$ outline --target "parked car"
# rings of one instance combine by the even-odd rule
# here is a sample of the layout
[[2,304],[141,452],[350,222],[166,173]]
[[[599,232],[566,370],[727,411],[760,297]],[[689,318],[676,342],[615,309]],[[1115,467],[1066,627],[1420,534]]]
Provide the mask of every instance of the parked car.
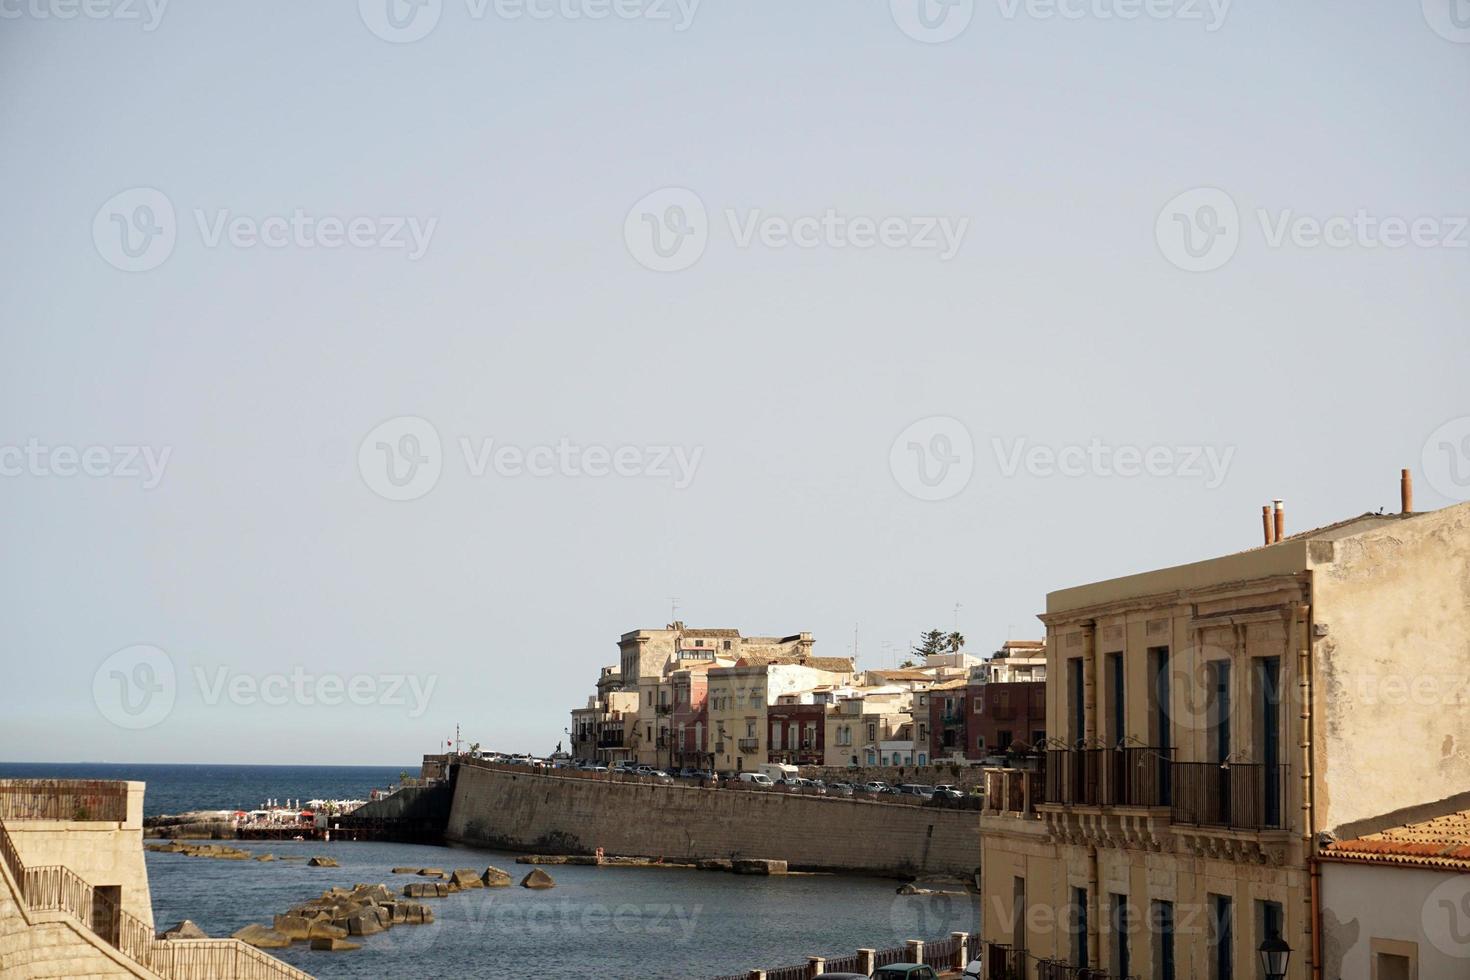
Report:
[[645,774],[659,783],[672,784],[674,781],[673,777],[667,772],[663,770],[652,770]]
[[880,968],[872,976],[872,980],[937,980],[938,975],[933,968],[923,964],[907,963],[897,963]]
[[889,785],[880,780],[873,780],[864,784],[862,788],[864,792],[879,794],[884,793],[889,791]]
[[941,785],[935,787],[933,795],[936,798],[946,800],[964,800],[965,794],[956,787],[952,785]]
[[851,784],[843,782],[837,782],[828,787],[829,795],[847,797],[853,797],[855,790]]

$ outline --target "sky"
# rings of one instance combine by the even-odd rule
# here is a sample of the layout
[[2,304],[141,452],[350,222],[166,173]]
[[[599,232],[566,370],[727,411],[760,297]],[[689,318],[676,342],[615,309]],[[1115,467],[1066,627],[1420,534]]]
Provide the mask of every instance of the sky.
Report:
[[5,0],[0,5],[0,179],[11,188],[0,261],[8,276],[0,364],[1,760],[397,764],[463,736],[504,751],[550,752],[626,631],[670,621],[770,635],[812,631],[819,655],[857,655],[859,668],[893,665],[926,628],[959,629],[982,655],[1009,638],[1039,638],[1047,591],[1256,546],[1262,504],[1283,497],[1290,532],[1398,503],[1398,469],[1413,468],[1419,510],[1470,499],[1467,314],[1470,310],[1470,12],[1460,0],[1397,4],[1172,0],[377,0],[233,5],[133,0]]

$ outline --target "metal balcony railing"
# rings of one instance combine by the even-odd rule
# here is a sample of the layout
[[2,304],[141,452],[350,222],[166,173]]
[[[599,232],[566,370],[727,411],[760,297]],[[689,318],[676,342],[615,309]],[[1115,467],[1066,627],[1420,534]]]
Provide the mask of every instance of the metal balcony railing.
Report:
[[1148,746],[1132,746],[1109,749],[1052,750],[1047,753],[1045,799],[1047,803],[1080,806],[1120,806],[1143,807],[1167,806],[1170,802],[1173,782],[1171,758],[1173,749]]
[[753,753],[758,751],[759,743],[758,738],[740,738],[737,742],[737,746],[740,751],[746,753]]
[[1173,749],[1132,746],[1118,749],[1056,750],[1046,753],[1045,803],[1072,806],[1126,807],[1170,807],[1173,823],[1251,830],[1282,828],[1288,767],[1255,763],[1173,762]]
[[1251,830],[1282,829],[1287,767],[1242,763],[1174,763],[1175,784],[1171,819],[1177,823]]

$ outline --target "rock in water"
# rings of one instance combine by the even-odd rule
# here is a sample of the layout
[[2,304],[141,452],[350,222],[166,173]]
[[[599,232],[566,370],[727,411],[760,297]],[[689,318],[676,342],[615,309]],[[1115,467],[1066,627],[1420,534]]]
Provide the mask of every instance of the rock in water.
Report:
[[732,863],[735,874],[758,875],[785,875],[788,869],[786,860],[768,859],[735,859]]
[[391,873],[396,874],[417,874],[420,869],[408,867],[395,867],[391,869]]
[[346,927],[350,936],[370,936],[384,931],[387,926],[383,921],[382,913],[377,908],[365,908],[351,915],[346,921]]
[[257,948],[266,949],[289,947],[291,941],[288,937],[275,930],[259,924],[251,924],[235,932],[232,937]]
[[166,940],[173,939],[199,939],[208,938],[207,934],[191,920],[185,919],[158,934],[158,938]]
[[420,868],[417,873],[419,876],[441,878],[445,877],[445,872],[439,868]]
[[512,884],[512,879],[508,872],[493,866],[488,866],[480,879],[483,885],[488,888],[506,887]]
[[304,940],[310,938],[310,928],[311,922],[303,916],[290,914],[277,914],[273,919],[273,929],[292,940]]
[[480,875],[472,869],[464,869],[456,869],[451,875],[450,879],[451,883],[461,889],[478,888],[485,887]]
[[544,889],[554,887],[555,883],[551,876],[540,868],[535,868],[524,877],[520,883],[522,887],[533,889]]
[[311,940],[310,949],[321,951],[347,951],[360,949],[362,944],[349,941],[343,938],[329,937],[319,937]]
[[312,858],[306,863],[312,867],[321,867],[336,868],[341,866],[335,859],[328,857],[317,856]]

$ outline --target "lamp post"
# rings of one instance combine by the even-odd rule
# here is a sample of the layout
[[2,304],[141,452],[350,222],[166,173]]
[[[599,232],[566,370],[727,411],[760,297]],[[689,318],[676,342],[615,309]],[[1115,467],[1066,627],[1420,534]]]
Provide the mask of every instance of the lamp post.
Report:
[[1291,949],[1279,936],[1271,935],[1258,948],[1262,968],[1267,980],[1285,980]]

